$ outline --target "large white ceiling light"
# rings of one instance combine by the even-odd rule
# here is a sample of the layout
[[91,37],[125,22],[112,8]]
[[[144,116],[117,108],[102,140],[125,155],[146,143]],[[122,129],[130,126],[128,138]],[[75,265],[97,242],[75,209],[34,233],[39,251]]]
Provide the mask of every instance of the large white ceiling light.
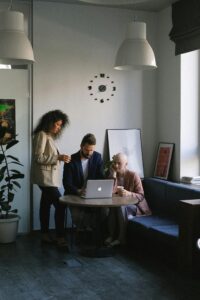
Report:
[[24,17],[23,13],[10,10],[5,11],[1,11],[0,14],[0,64],[21,65],[29,64],[34,62],[34,57],[33,50],[31,44],[26,35],[24,31]]
[[136,69],[141,70],[153,69],[157,68],[155,57],[154,53],[150,45],[146,39],[146,24],[143,22],[138,22],[132,21],[134,22],[129,23],[127,29],[126,38],[121,45],[117,53],[115,64],[114,68],[118,70],[132,70]]
[[107,5],[122,5],[133,4],[143,2],[146,0],[80,0],[80,1],[88,3],[96,4]]
[[105,6],[107,5],[111,6],[113,5],[118,6],[122,6],[124,5],[141,9],[156,11],[159,11],[169,6],[170,6],[170,4],[175,2],[179,0],[80,0],[78,1],[83,2],[97,5],[101,5]]

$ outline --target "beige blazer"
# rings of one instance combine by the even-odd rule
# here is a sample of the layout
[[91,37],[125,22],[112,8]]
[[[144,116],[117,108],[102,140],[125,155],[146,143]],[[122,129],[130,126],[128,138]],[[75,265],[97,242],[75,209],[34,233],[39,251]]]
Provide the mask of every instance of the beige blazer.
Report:
[[60,163],[58,160],[58,155],[59,153],[54,140],[51,135],[49,135],[43,131],[41,131],[34,136],[33,143],[32,161],[31,170],[31,179],[32,183],[37,184],[43,186],[54,186],[59,187],[61,186],[60,171]]

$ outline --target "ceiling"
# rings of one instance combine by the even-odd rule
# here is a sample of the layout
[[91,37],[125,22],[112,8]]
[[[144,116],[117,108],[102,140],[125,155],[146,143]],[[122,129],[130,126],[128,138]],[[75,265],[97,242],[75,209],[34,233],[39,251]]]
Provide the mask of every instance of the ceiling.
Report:
[[40,0],[38,1],[58,2],[74,4],[90,5],[101,6],[124,8],[126,8],[136,10],[140,10],[153,11],[157,12],[169,6],[178,0]]

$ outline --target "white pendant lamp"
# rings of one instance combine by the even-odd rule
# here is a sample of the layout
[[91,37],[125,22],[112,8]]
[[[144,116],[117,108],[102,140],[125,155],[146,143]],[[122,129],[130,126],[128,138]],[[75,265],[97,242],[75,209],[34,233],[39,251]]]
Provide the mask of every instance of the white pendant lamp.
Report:
[[10,10],[0,12],[0,64],[15,65],[21,65],[30,64],[34,62],[34,56],[32,47],[30,42],[25,34],[24,29],[24,17],[23,13]]
[[117,53],[115,64],[114,68],[118,70],[135,70],[133,69],[144,70],[153,69],[157,68],[155,57],[154,53],[150,45],[146,39],[146,24],[143,22],[138,22],[134,21],[129,23],[127,29],[126,38],[121,45]]
[[135,4],[139,2],[144,2],[144,0],[81,0],[79,1],[93,4],[110,5],[120,5]]

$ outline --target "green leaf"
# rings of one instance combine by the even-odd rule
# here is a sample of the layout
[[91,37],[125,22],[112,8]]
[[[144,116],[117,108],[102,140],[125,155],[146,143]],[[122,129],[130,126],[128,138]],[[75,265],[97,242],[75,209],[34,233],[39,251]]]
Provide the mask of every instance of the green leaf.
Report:
[[4,174],[6,170],[6,166],[2,166],[4,167],[1,167],[0,172],[0,174]]
[[6,150],[7,150],[15,145],[20,141],[17,140],[13,140],[9,142],[6,146]]
[[3,198],[0,198],[0,205],[5,201],[5,197],[1,197]]
[[2,211],[8,211],[12,208],[11,207],[8,202],[3,202],[2,204],[1,202]]
[[[17,141],[15,136],[13,140],[9,141],[8,140],[6,144],[0,144],[0,183],[1,181],[0,190],[0,212],[5,211],[6,212],[5,217],[10,212],[12,208],[10,204],[14,199],[15,193],[17,190],[17,188],[21,188],[21,184],[17,181],[23,178],[24,178],[24,174],[19,171],[17,167],[24,167],[21,163],[18,158],[12,155],[7,155],[6,151],[18,143],[20,141]],[[17,212],[16,208],[15,210],[12,210],[12,212]],[[16,167],[17,169],[14,168]]]
[[1,172],[0,175],[0,183],[4,178],[4,176]]
[[3,185],[1,186],[1,190],[4,190],[8,188],[8,184]]
[[4,155],[2,154],[0,154],[0,165],[2,163],[4,159]]
[[8,195],[8,201],[11,202],[13,201],[14,197],[14,193],[9,192]]
[[5,179],[8,183],[7,184],[7,188],[10,190],[14,189],[13,188],[13,184],[9,182],[11,181],[7,178]]
[[13,181],[13,184],[19,188],[22,186],[16,181]]
[[14,160],[19,162],[19,159],[11,155],[7,155],[7,158],[10,158]]
[[11,169],[10,172],[18,174],[21,174],[21,172],[17,170]]
[[2,127],[1,125],[0,130],[0,139],[3,138],[7,130],[7,128],[6,127]]
[[14,174],[10,176],[10,180],[17,179],[24,178],[24,174],[20,174],[22,173],[18,174]]

